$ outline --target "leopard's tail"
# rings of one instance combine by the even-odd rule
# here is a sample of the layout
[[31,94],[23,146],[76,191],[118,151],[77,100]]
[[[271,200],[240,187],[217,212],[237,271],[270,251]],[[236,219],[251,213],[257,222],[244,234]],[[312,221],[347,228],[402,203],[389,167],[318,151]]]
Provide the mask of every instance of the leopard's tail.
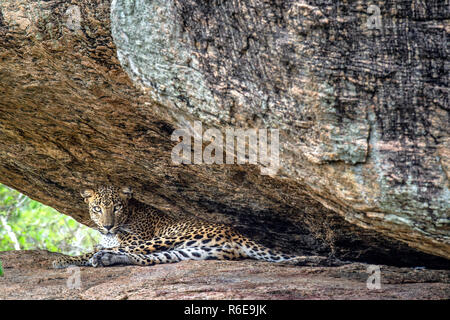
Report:
[[248,258],[265,261],[296,265],[313,266],[335,266],[345,264],[345,263],[335,258],[313,255],[309,256],[305,256],[291,255],[279,252],[266,247],[249,240],[244,244],[240,245],[241,253],[243,257]]
[[262,260],[270,262],[281,262],[290,260],[294,258],[295,256],[282,253],[276,251],[254,242],[255,241],[247,240],[245,243],[240,245],[241,254],[246,258],[249,258],[258,260]]

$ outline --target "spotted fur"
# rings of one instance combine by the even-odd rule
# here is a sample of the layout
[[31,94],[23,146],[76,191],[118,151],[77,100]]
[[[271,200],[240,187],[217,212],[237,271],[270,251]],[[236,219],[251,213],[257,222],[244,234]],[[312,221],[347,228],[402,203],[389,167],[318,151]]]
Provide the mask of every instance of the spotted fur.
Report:
[[103,234],[101,245],[97,247],[95,251],[76,257],[62,255],[52,263],[55,268],[62,268],[72,265],[97,267],[118,264],[150,265],[176,262],[184,260],[206,260],[210,259],[229,260],[249,258],[273,262],[288,262],[301,265],[318,265],[329,264],[329,259],[319,256],[293,256],[280,253],[260,245],[236,232],[226,225],[211,223],[197,218],[177,219],[150,206],[142,203],[133,198],[130,188],[118,188],[110,186],[103,186],[95,190],[85,190],[80,193],[88,205],[91,219],[96,224],[96,228]]

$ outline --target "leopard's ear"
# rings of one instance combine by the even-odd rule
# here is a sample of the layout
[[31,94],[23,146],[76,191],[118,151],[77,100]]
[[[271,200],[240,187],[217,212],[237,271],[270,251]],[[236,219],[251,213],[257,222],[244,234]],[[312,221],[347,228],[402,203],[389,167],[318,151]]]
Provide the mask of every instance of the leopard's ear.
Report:
[[123,187],[122,186],[121,192],[123,196],[127,199],[128,199],[132,198],[133,193],[131,187],[127,186]]
[[83,197],[85,202],[88,202],[89,198],[90,198],[94,195],[94,191],[91,189],[85,189],[80,192],[80,193],[82,197]]

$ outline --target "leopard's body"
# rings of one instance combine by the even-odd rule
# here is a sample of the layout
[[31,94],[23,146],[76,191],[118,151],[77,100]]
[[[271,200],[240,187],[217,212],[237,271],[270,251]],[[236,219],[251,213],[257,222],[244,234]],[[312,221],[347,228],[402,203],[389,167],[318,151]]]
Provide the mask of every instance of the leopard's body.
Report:
[[101,244],[94,252],[75,257],[63,255],[53,262],[54,268],[61,268],[73,265],[98,267],[116,264],[125,264],[148,265],[176,262],[184,260],[205,260],[210,259],[231,260],[243,258],[250,258],[274,262],[287,262],[303,265],[329,265],[328,259],[320,256],[293,256],[279,253],[256,243],[225,225],[207,222],[197,218],[177,219],[150,206],[140,202],[132,198],[130,189],[107,186],[92,190],[83,190],[82,195],[89,206],[90,217],[95,222],[97,229],[104,235]]

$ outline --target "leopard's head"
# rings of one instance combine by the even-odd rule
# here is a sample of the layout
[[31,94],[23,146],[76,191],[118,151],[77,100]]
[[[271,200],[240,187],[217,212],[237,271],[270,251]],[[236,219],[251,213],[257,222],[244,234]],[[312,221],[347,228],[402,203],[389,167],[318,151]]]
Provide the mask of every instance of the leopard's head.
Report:
[[128,217],[128,201],[132,196],[131,188],[127,187],[118,188],[113,186],[102,186],[95,190],[87,189],[81,191],[81,195],[84,199],[86,203],[88,203],[91,220],[96,224],[99,231],[104,234],[115,234],[120,231],[121,228],[125,223]]

